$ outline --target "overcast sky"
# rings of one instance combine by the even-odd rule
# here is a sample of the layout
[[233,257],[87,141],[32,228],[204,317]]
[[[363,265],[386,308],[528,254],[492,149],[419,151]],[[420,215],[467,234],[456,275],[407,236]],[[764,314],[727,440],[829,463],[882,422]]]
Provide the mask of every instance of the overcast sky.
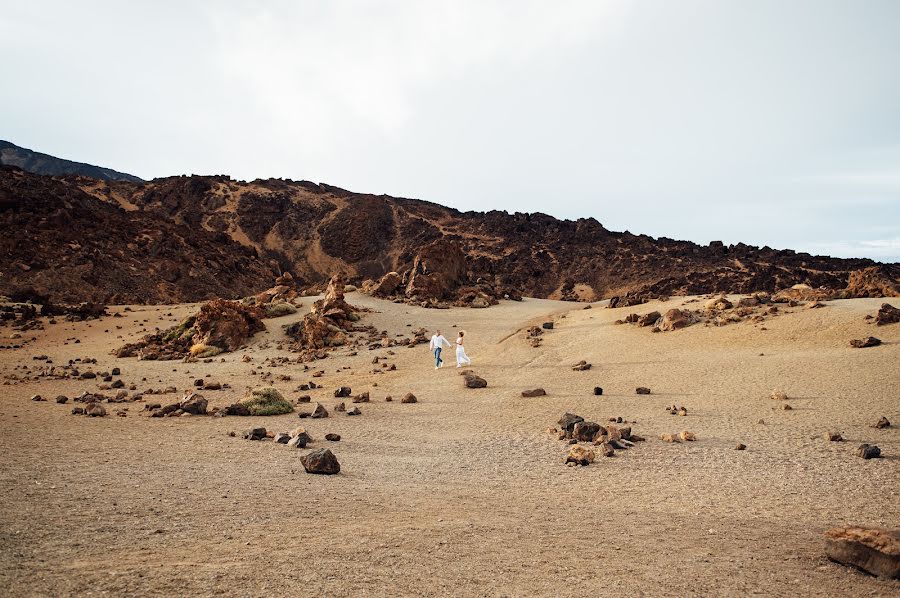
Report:
[[563,218],[594,217],[610,229],[704,242],[719,240],[900,262],[900,0],[779,0],[503,2],[177,1],[89,2],[0,0],[0,138],[36,150],[152,178],[175,174],[229,174],[238,179],[281,177],[325,182],[356,191],[426,199],[464,210],[539,211]]

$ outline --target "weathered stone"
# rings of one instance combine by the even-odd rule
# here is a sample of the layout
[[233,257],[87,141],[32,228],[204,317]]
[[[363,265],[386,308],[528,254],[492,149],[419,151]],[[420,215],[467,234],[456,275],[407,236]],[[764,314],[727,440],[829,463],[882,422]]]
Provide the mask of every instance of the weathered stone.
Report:
[[865,443],[858,446],[856,454],[860,457],[864,459],[881,458],[881,451],[879,447],[875,445]]
[[487,386],[486,380],[474,374],[470,374],[464,377],[464,382],[465,386],[469,388],[483,388]]
[[348,416],[352,416],[361,415],[361,410],[357,407],[355,407],[348,411],[347,410],[347,414]]
[[592,364],[586,362],[586,361],[582,360],[572,366],[572,371],[586,371],[592,368]]
[[737,443],[734,448],[734,450],[742,451],[746,449],[747,448],[745,444],[741,443]]
[[251,428],[245,433],[244,438],[250,440],[261,440],[267,437],[267,432],[266,428],[262,427],[255,427]]
[[546,391],[542,388],[533,389],[522,391],[521,396],[523,397],[530,398],[544,396],[546,395]]
[[575,424],[585,421],[581,416],[566,412],[560,419],[557,423],[561,427],[563,431],[569,433],[573,432]]
[[552,330],[554,327],[554,322],[550,321],[542,323],[541,327],[546,330]]
[[887,303],[883,303],[876,316],[876,325],[880,326],[900,322],[900,309],[899,309]]
[[46,401],[45,400],[41,395],[37,394],[31,397],[31,401],[40,402]]
[[605,430],[598,424],[594,422],[583,421],[577,422],[573,425],[572,434],[574,439],[580,442],[592,442],[597,434],[605,432]]
[[235,403],[225,408],[224,411],[227,415],[234,416],[249,416],[250,414],[249,408],[245,405],[241,403]]
[[839,563],[855,567],[874,575],[888,579],[900,579],[900,530],[893,530],[847,526],[828,530],[825,535],[825,553],[828,558]]
[[[410,393],[406,393],[402,399],[401,398],[401,403],[404,404],[417,403],[417,398],[414,394]],[[389,396],[386,400],[391,398]]]
[[91,417],[102,417],[107,414],[106,409],[100,404],[96,402],[86,404],[88,405],[85,408],[85,414]]
[[187,413],[191,413],[193,415],[205,415],[207,411],[208,401],[201,395],[192,393],[183,400],[180,404],[180,409]]
[[315,408],[311,416],[311,417],[315,419],[324,418],[328,418],[328,413],[326,409],[319,403],[317,403]]
[[863,339],[854,339],[850,341],[850,346],[856,348],[864,348],[877,346],[882,344],[882,340],[872,336],[870,336]]
[[638,326],[643,327],[654,325],[662,316],[658,311],[654,311],[647,314],[640,316],[637,321]]
[[274,437],[274,442],[281,444],[288,444],[291,438],[289,434],[281,432],[283,433],[277,433]]
[[288,446],[292,448],[305,448],[307,444],[311,442],[312,440],[308,433],[305,431],[301,431],[296,434],[292,434],[291,437],[287,443]]
[[370,402],[370,395],[368,391],[366,391],[354,397],[352,401],[354,403],[365,403]]
[[332,433],[326,433],[325,435],[325,439],[326,441],[337,442],[341,440],[341,438],[340,434]]
[[785,392],[781,390],[776,389],[771,392],[770,398],[774,400],[779,400],[783,401],[789,399]]
[[329,475],[333,475],[340,472],[340,464],[332,452],[328,449],[318,449],[300,457],[300,461],[304,468],[308,473]]
[[635,389],[635,393],[639,395],[647,395],[651,394],[651,392],[650,388],[644,387],[638,387]]
[[615,454],[615,450],[612,444],[608,442],[605,442],[600,445],[600,449],[604,457],[613,457]]
[[350,387],[342,386],[334,391],[334,398],[343,398],[350,397],[352,391]]
[[890,427],[891,425],[890,421],[886,417],[882,416],[876,423],[871,426],[877,429],[882,429]]
[[833,442],[838,442],[843,440],[841,434],[835,431],[829,431],[824,433],[825,440]]
[[599,396],[603,395],[603,388],[598,386],[599,387],[594,387],[593,392],[594,396]]
[[57,404],[65,404],[69,400],[67,396],[63,395],[58,395],[55,400]]
[[577,465],[587,466],[589,464],[594,462],[595,458],[595,452],[591,449],[578,444],[571,446],[571,447],[564,463],[573,463]]
[[679,439],[683,441],[696,441],[696,437],[694,433],[686,430],[684,430],[679,433]]

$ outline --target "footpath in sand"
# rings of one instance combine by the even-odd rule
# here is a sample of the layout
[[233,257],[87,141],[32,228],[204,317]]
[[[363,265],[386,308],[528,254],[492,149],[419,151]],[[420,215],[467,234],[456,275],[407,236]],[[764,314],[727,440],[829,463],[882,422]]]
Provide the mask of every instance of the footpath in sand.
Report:
[[[877,328],[864,320],[882,301],[865,299],[828,302],[824,309],[790,310],[760,326],[745,321],[720,328],[699,325],[660,334],[612,322],[628,314],[680,306],[685,298],[616,310],[543,300],[508,301],[487,309],[428,310],[352,294],[347,301],[373,310],[361,322],[397,334],[441,328],[451,342],[458,328],[466,329],[472,369],[489,382],[486,389],[466,389],[452,364],[435,372],[426,346],[337,352],[323,361],[268,369],[265,358],[292,355],[276,348],[284,325],[298,320],[304,312],[271,320],[244,350],[222,355],[209,364],[115,359],[110,351],[148,331],[173,325],[197,306],[134,307],[121,318],[49,326],[21,349],[0,351],[0,375],[20,374],[42,353],[59,365],[77,357],[94,357],[97,371],[119,367],[127,385],[189,389],[197,377],[230,384],[232,389],[203,393],[213,407],[231,404],[252,387],[273,385],[293,400],[313,369],[326,371],[312,397],[332,412],[328,419],[298,421],[298,416],[149,418],[132,402],[127,417],[88,418],[70,415],[72,404],[57,405],[52,397],[97,389],[97,380],[39,380],[0,386],[0,592],[4,595],[207,595],[388,596],[403,595],[520,596],[524,595],[885,596],[900,594],[900,582],[879,580],[825,559],[822,532],[841,524],[898,527],[900,521],[900,323]],[[568,445],[546,432],[567,410],[599,423],[621,415],[647,441],[583,468],[563,465]],[[342,463],[339,476],[306,475],[298,459],[306,451],[240,438],[251,425],[284,432],[302,423],[315,441],[309,448],[329,447]],[[342,384],[372,395],[357,418],[334,412],[333,390]],[[554,319],[539,348],[527,345],[524,329]],[[877,443],[886,457],[863,461],[854,452],[861,442]],[[687,429],[699,441],[669,445],[658,435]],[[847,341],[873,335],[885,342],[879,347],[852,349]],[[387,357],[397,371],[372,374],[375,355]],[[789,394],[790,412],[768,397],[775,387]],[[663,409],[672,404],[687,407],[688,417],[672,416]],[[546,388],[547,397],[522,398],[522,389]],[[895,425],[880,431],[869,426],[884,415]],[[827,442],[824,432],[840,431],[845,442]],[[594,364],[589,371],[571,371],[580,359]],[[399,404],[406,391],[418,396],[417,404]],[[323,441],[327,432],[340,433],[341,442]],[[637,385],[652,388],[651,395],[634,395]],[[261,383],[263,371],[272,371],[274,383]],[[34,393],[51,399],[32,403]]]

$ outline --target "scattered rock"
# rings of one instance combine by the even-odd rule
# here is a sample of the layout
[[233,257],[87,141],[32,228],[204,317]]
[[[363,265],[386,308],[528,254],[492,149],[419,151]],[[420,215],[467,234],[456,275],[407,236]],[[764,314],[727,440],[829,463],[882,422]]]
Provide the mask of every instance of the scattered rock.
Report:
[[340,434],[332,433],[329,433],[325,434],[325,441],[337,442],[341,440],[341,438]]
[[579,442],[593,442],[597,434],[605,432],[604,428],[594,422],[582,421],[574,424],[572,430],[572,437]]
[[102,417],[107,415],[106,409],[100,404],[96,402],[91,402],[85,407],[84,411],[85,415],[92,417]]
[[[402,399],[401,400],[401,404],[417,403],[417,398],[414,394],[410,393],[406,393]],[[386,400],[391,399],[388,396]]]
[[890,427],[891,425],[890,421],[886,417],[882,416],[876,423],[871,426],[877,429],[882,429]]
[[829,431],[824,434],[825,440],[833,442],[839,442],[843,440],[841,434],[835,431]]
[[864,443],[858,446],[856,455],[864,459],[881,458],[881,449],[877,446]]
[[251,428],[245,433],[244,438],[250,440],[264,440],[267,436],[267,432],[266,428],[262,427],[255,427]]
[[249,408],[245,405],[241,403],[235,403],[225,408],[223,411],[226,415],[233,416],[251,416]]
[[734,450],[742,451],[746,449],[747,448],[745,444],[741,443],[737,443],[734,448]]
[[55,398],[56,403],[60,404],[64,404],[68,402],[68,397],[64,395],[60,395]]
[[554,327],[554,323],[555,322],[550,321],[542,323],[541,327],[545,330],[552,330]]
[[651,394],[651,390],[649,388],[645,387],[638,387],[635,389],[635,393],[639,395],[647,395]]
[[207,413],[208,401],[201,395],[192,393],[185,398],[179,405],[184,412],[194,415],[204,415]]
[[778,390],[777,389],[772,391],[770,398],[774,400],[778,400],[783,401],[788,399],[788,397],[784,391]]
[[40,402],[46,401],[45,400],[41,395],[37,394],[38,395],[34,395],[31,397],[31,401]]
[[828,558],[839,563],[855,567],[873,575],[888,579],[900,579],[900,530],[893,530],[847,526],[828,530],[825,534],[825,553]]
[[604,457],[613,457],[615,454],[615,450],[612,444],[608,442],[603,442],[605,443],[601,443],[600,448]]
[[642,327],[651,326],[655,324],[662,316],[658,311],[654,311],[647,314],[640,316],[637,321],[638,326]]
[[599,396],[603,395],[603,388],[598,386],[599,387],[594,387],[593,392],[594,396]]
[[274,438],[274,442],[281,444],[288,444],[291,438],[289,434],[281,432],[283,433],[277,433]]
[[537,388],[535,389],[522,391],[521,395],[526,398],[530,398],[544,396],[546,395],[546,391],[542,388]]
[[486,380],[474,374],[470,374],[465,376],[464,381],[465,386],[469,388],[483,388],[487,386]]
[[318,449],[300,457],[300,461],[307,473],[333,475],[340,472],[340,466],[338,461],[332,452],[328,449]]
[[680,442],[680,436],[675,434],[669,433],[664,433],[660,435],[660,440],[671,443],[675,443]]
[[572,366],[572,371],[586,371],[591,369],[592,364],[586,362],[586,361],[582,360]]
[[71,413],[73,415],[84,415],[85,412],[83,407],[73,407]]
[[869,336],[864,339],[854,339],[849,342],[850,346],[856,348],[861,348],[872,347],[877,346],[882,344],[881,340],[873,336]]
[[586,466],[595,461],[595,454],[592,449],[576,444],[571,447],[564,463],[574,463],[578,465]]
[[345,398],[350,397],[352,392],[351,387],[342,386],[334,391],[334,398]]
[[563,431],[570,434],[573,432],[575,424],[585,421],[581,416],[566,412],[560,419],[557,423],[561,427]]
[[899,309],[887,303],[883,303],[878,311],[875,319],[876,321],[876,325],[880,326],[900,322],[900,309]]
[[329,414],[325,408],[319,403],[317,403],[315,408],[311,416],[312,418],[316,419],[323,418],[327,418]]
[[353,416],[360,415],[361,411],[358,407],[354,407],[354,408],[346,412],[348,416]]
[[368,391],[360,394],[353,398],[352,403],[366,403],[370,402],[370,395]]
[[696,441],[696,437],[694,433],[686,430],[682,430],[678,435],[679,439],[687,442]]

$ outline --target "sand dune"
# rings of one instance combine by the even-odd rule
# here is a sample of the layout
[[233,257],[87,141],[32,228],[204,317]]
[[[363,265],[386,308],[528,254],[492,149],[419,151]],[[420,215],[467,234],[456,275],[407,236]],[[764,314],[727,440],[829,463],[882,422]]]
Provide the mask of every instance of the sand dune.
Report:
[[[332,389],[344,384],[373,395],[359,418],[336,413],[324,420],[302,420],[318,447],[329,446],[341,462],[340,476],[306,475],[298,460],[301,452],[276,443],[243,441],[239,433],[255,424],[283,432],[298,425],[298,416],[151,418],[139,415],[140,403],[130,403],[128,417],[78,418],[51,398],[96,389],[96,380],[15,382],[0,389],[0,585],[7,595],[128,594],[519,596],[523,595],[884,596],[900,593],[900,582],[881,581],[824,559],[822,532],[838,524],[899,526],[900,510],[900,324],[877,328],[863,320],[882,303],[873,299],[836,300],[817,310],[792,309],[760,325],[743,322],[719,328],[698,325],[666,334],[612,323],[628,312],[547,300],[509,301],[488,309],[428,310],[352,294],[349,302],[374,309],[363,321],[396,335],[418,327],[467,330],[472,369],[489,382],[486,389],[467,389],[453,364],[435,372],[426,346],[337,353],[310,366],[327,372],[311,395],[332,410]],[[34,355],[45,354],[58,364],[83,355],[98,358],[97,370],[121,367],[123,380],[140,388],[173,385],[186,390],[198,376],[232,385],[230,390],[203,393],[214,406],[229,404],[260,383],[266,357],[291,355],[276,348],[282,325],[298,320],[302,313],[273,320],[249,347],[210,364],[116,359],[108,352],[149,328],[170,326],[196,307],[171,307],[135,306],[121,318],[50,326],[22,349],[0,351],[0,374],[21,376]],[[567,445],[545,431],[567,410],[601,423],[621,415],[648,441],[584,468],[564,466]],[[310,378],[297,364],[269,370],[293,379],[272,384],[294,399],[296,386]],[[554,319],[539,349],[528,346],[520,329]],[[853,454],[859,442],[877,442],[886,458],[864,461]],[[681,430],[693,431],[699,441],[669,445],[656,437]],[[873,334],[885,342],[877,348],[851,349],[847,341]],[[373,375],[374,355],[386,355],[397,371]],[[680,306],[685,297],[631,309],[640,313]],[[790,412],[768,397],[774,387],[787,392]],[[687,408],[688,417],[671,416],[663,408],[674,403]],[[521,398],[522,389],[546,388],[547,397]],[[570,365],[582,359],[594,364],[590,371],[573,372]],[[895,423],[886,430],[870,428],[881,415]],[[827,442],[822,433],[839,430],[845,442]],[[411,390],[420,402],[407,405],[395,400]],[[338,444],[323,441],[326,431],[342,434]],[[653,389],[649,396],[634,395],[637,385]],[[50,401],[29,401],[38,392]]]

